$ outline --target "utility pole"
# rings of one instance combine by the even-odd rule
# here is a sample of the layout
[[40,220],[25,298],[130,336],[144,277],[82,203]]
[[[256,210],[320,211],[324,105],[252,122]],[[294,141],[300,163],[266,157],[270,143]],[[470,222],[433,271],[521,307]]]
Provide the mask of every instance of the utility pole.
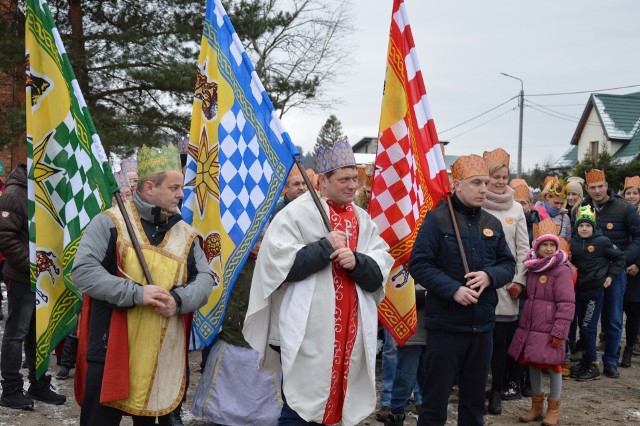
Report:
[[519,104],[520,113],[519,116],[519,128],[518,151],[517,170],[516,177],[520,179],[522,172],[522,149],[523,127],[523,119],[524,97],[523,80],[517,77],[512,76],[503,72],[500,73],[500,74],[520,81],[521,85]]

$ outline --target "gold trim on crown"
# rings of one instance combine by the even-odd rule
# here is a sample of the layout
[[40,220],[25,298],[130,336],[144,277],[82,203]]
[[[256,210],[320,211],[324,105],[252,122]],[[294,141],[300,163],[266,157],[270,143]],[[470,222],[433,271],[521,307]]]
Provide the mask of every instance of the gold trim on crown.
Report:
[[586,181],[587,185],[595,183],[603,182],[607,181],[606,180],[605,174],[603,170],[596,169],[592,169],[585,173]]
[[492,151],[484,151],[483,156],[486,160],[489,167],[500,164],[509,168],[510,160],[510,156],[503,148],[498,148]]
[[453,179],[462,180],[477,176],[489,176],[487,161],[484,158],[474,154],[459,157],[451,166],[451,171]]
[[549,196],[555,196],[566,200],[568,196],[568,190],[566,186],[562,181],[557,179],[558,178],[553,178],[548,182],[543,191],[543,192]]

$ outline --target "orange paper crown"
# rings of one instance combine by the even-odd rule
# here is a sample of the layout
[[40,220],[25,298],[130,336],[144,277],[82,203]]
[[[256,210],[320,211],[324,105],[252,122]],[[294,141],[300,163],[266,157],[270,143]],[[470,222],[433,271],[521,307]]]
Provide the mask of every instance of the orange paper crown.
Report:
[[534,239],[542,235],[547,234],[558,235],[558,225],[551,218],[547,218],[537,223],[533,223],[533,233]]
[[542,183],[542,187],[543,189],[546,188],[550,181],[554,180],[552,179],[556,179],[558,178],[554,175],[549,175],[545,177]]
[[625,177],[624,188],[625,190],[630,187],[640,188],[640,176],[634,176],[630,177]]
[[474,154],[459,157],[452,165],[451,170],[453,179],[462,180],[477,176],[487,176],[489,175],[487,163],[484,158]]
[[531,195],[530,190],[527,184],[523,184],[519,185],[518,186],[514,188],[514,195],[513,197],[515,201],[521,201],[523,200],[529,202],[531,201]]
[[592,169],[587,172],[585,176],[587,185],[594,183],[603,182],[607,181],[606,180],[605,174],[603,170],[596,169]]
[[560,244],[559,249],[565,251],[568,255],[570,252],[570,245],[568,241],[564,238],[563,237],[559,237],[559,240]]
[[314,170],[310,168],[309,168],[305,170],[305,171],[313,187],[316,188],[318,184],[318,177]]
[[503,148],[498,148],[492,151],[484,151],[483,156],[486,160],[489,167],[493,165],[501,164],[509,168],[510,160],[510,156]]
[[523,179],[519,178],[514,178],[509,182],[509,186],[513,189],[515,189],[519,186],[523,185],[528,186],[527,182]]
[[294,163],[291,169],[287,180],[288,180],[294,177],[302,177],[300,169],[296,163]]

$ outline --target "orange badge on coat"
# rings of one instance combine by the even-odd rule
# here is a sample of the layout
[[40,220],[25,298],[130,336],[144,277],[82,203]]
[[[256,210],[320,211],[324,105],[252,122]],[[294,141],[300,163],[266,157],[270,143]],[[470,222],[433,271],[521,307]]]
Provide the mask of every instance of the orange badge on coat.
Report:
[[494,233],[491,229],[487,228],[486,228],[481,232],[487,237],[491,237],[495,234]]
[[541,277],[540,275],[539,281],[540,283],[545,284],[547,282],[547,278],[546,275],[542,275]]
[[595,247],[593,245],[589,245],[587,248],[587,251],[591,253],[593,253],[595,251]]
[[612,230],[614,227],[613,223],[607,223],[606,227],[608,230]]

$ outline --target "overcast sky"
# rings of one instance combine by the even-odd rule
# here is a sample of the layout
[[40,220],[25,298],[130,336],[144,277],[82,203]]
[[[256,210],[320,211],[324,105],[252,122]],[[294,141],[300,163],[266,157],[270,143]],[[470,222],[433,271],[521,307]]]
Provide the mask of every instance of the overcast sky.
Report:
[[[518,95],[521,82],[499,74],[503,72],[524,80],[525,101],[523,137],[523,170],[557,160],[570,146],[570,142],[589,95],[532,96],[541,94],[588,91],[640,84],[640,28],[637,23],[640,16],[640,0],[555,0],[469,0],[453,1],[405,0],[432,112],[441,140],[450,140],[446,154],[462,155],[502,147],[510,152],[513,172],[516,167],[519,116],[517,98],[481,117],[454,129],[445,131]],[[353,63],[345,64],[346,74],[341,85],[333,85],[330,95],[343,101],[332,111],[290,111],[283,121],[295,144],[306,150],[313,148],[318,131],[331,112],[339,118],[352,145],[365,136],[377,136],[392,4],[392,0],[352,0],[355,32],[351,39],[354,46]],[[640,87],[605,92],[622,94],[640,91]]]

